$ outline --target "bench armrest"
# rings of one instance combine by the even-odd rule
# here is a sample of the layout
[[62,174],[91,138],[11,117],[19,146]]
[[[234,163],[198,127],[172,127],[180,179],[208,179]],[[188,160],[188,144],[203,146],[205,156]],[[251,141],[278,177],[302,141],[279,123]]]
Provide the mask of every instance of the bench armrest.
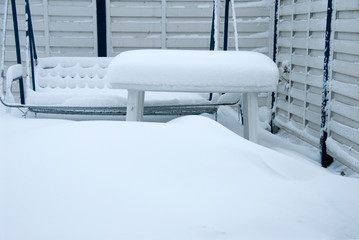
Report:
[[14,98],[12,92],[12,85],[14,81],[19,79],[22,78],[23,74],[22,64],[17,64],[9,67],[6,73],[5,92],[5,101],[8,102],[14,102]]

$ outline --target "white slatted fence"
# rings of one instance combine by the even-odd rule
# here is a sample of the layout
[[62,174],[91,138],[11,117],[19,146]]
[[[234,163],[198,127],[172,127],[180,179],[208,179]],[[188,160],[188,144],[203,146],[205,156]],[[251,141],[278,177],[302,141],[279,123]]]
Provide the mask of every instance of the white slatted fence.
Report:
[[[212,9],[213,11],[212,0],[154,0],[150,1],[130,0],[107,0],[108,16],[107,14],[108,36],[108,54],[112,56],[129,49],[148,48],[185,49],[209,49],[211,27]],[[271,10],[274,4],[269,0],[236,0],[235,5],[239,37],[238,42],[241,50],[253,50],[267,54],[271,52],[272,41]],[[229,36],[228,49],[234,49],[234,38],[231,13],[230,15]],[[220,1],[221,7],[221,25],[220,23],[221,41],[220,46],[223,46],[223,32],[224,0]]]
[[278,44],[278,51],[277,60],[281,73],[281,77],[277,95],[275,124],[291,132],[315,146],[319,147],[321,116],[321,99],[323,76],[324,51],[326,5],[326,0],[313,1],[309,0],[296,1],[292,0],[282,0],[279,5]]
[[[277,62],[281,72],[281,77],[276,100],[275,123],[282,128],[292,133],[315,146],[319,147],[320,141],[320,135],[323,74],[327,5],[327,0],[281,0],[279,5],[278,42],[278,55]],[[355,0],[343,1],[333,0],[334,6],[332,28],[331,51],[329,65],[329,83],[328,122],[327,127],[328,135],[327,146],[329,155],[359,172],[359,90],[359,28],[359,2]]]
[[[52,56],[97,56],[96,9],[96,0],[78,0],[74,1],[68,0],[31,0],[30,3],[36,45],[38,52],[41,57]],[[6,61],[8,66],[16,62],[15,45],[13,31],[12,14],[10,4],[9,6],[8,28],[6,52]],[[24,52],[25,40],[25,28],[24,1],[16,1],[18,17],[18,23],[20,31],[20,37],[22,49]],[[0,26],[3,27],[3,13],[4,5],[0,4],[1,18]],[[23,52],[23,59],[26,54]]]
[[335,0],[334,3],[335,14],[333,14],[333,26],[334,35],[332,41],[331,82],[331,86],[329,110],[328,133],[327,145],[328,153],[341,162],[359,172],[359,1],[355,0],[347,0],[343,5],[343,1]]
[[[128,49],[151,48],[202,49],[209,49],[209,41],[211,28],[212,8],[212,0],[149,0],[145,1],[135,0],[106,0],[107,12],[107,37],[108,55],[112,56]],[[53,56],[97,56],[96,0],[31,0],[30,2],[37,49],[40,57]],[[238,42],[241,50],[253,50],[270,55],[272,47],[272,12],[273,4],[271,0],[236,0],[235,5],[239,37]],[[6,66],[13,65],[16,61],[14,38],[12,31],[11,9],[8,21],[8,33],[6,59]],[[24,52],[25,39],[24,2],[17,0],[22,51]],[[231,13],[230,15],[229,49],[234,49],[234,38]],[[220,46],[223,46],[223,32],[224,0],[221,0],[221,22],[220,26],[221,36]],[[4,6],[0,2],[0,26],[2,29],[3,13]]]

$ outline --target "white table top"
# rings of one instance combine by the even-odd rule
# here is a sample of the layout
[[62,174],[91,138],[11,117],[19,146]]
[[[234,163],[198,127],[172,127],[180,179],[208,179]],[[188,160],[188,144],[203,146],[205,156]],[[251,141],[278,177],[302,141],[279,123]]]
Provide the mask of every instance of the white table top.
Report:
[[121,53],[113,59],[109,66],[107,75],[111,88],[118,88],[134,90],[155,91],[192,92],[256,92],[275,91],[279,77],[277,66],[270,58],[263,54],[255,52],[241,51],[211,51],[177,50],[135,50]]

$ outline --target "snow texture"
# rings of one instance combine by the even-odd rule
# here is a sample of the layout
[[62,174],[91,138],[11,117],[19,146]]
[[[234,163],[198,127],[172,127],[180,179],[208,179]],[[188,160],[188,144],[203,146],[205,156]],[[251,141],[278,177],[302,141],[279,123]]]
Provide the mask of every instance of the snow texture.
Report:
[[38,91],[48,91],[47,88],[56,89],[56,88],[63,89],[69,88],[72,89],[76,88],[103,89],[107,89],[107,84],[104,78],[106,74],[108,66],[112,59],[112,58],[95,58],[86,57],[88,58],[72,57],[53,57],[49,58],[40,58],[38,65],[36,68],[36,80]]
[[261,53],[242,51],[205,51],[183,50],[136,50],[125,52],[120,54],[110,63],[107,75],[110,83],[113,88],[124,88],[138,90],[167,91],[197,91],[220,92],[236,92],[241,91],[250,92],[275,91],[279,76],[278,70],[274,62],[269,58]]
[[[357,239],[359,235],[358,179],[336,176],[312,162],[301,154],[312,150],[292,144],[288,149],[288,142],[266,132],[261,132],[261,140],[267,147],[251,143],[212,120],[202,116],[190,116],[178,118],[167,123],[126,122],[114,121],[77,121],[50,119],[24,119],[1,113],[0,120],[0,187],[0,239],[14,240],[31,239],[43,240],[52,239],[222,239]],[[218,118],[238,125],[234,111],[220,110]],[[21,149],[17,148],[20,140]],[[277,151],[281,149],[284,154]]]
[[359,163],[358,159],[359,153],[352,148],[344,144],[342,144],[335,140],[331,137],[328,137],[326,141],[327,149],[336,156],[340,157],[345,165],[349,166],[349,167],[357,172],[359,172]]
[[22,72],[22,68],[21,64],[15,64],[17,65],[10,66],[7,71],[6,74],[6,81],[5,86],[6,90],[5,101],[9,103],[13,103],[15,101],[11,90],[13,81],[22,77],[23,73]]
[[[36,82],[36,92],[29,89],[27,90],[26,101],[28,105],[61,106],[69,106],[73,107],[77,106],[88,107],[113,107],[126,106],[127,100],[127,90],[123,89],[108,89],[107,69],[109,64],[113,58],[70,57],[49,57],[39,59],[38,64],[35,70]],[[208,94],[192,93],[186,93],[182,92],[176,93],[164,93],[146,92],[145,105],[149,106],[158,105],[203,104],[217,103],[218,96],[210,103]],[[238,102],[238,100],[233,102],[223,101],[225,99],[233,100],[234,99],[239,99],[239,95],[232,95],[221,97],[220,104]]]

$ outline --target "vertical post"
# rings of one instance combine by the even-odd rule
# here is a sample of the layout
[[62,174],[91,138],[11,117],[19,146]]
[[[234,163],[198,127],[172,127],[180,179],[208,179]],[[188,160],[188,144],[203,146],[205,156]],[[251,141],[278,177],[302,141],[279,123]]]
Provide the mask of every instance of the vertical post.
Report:
[[[276,63],[277,51],[277,47],[278,21],[279,16],[278,15],[278,8],[279,0],[275,0],[274,13],[274,21],[273,40],[273,53],[272,58],[275,63]],[[271,120],[270,125],[271,129],[271,133],[275,133],[278,132],[278,126],[277,128],[274,124],[275,112],[274,106],[275,104],[275,92],[272,92],[271,97]]]
[[[213,4],[212,21],[211,26],[210,43],[210,49],[208,50],[213,51],[215,47],[215,36],[214,38],[215,30],[215,11],[216,5],[215,7],[216,2],[217,1],[213,0]],[[211,101],[213,97],[213,93],[210,93],[209,96],[209,101]]]
[[234,0],[232,0],[231,4],[232,8],[232,13],[233,27],[234,37],[235,47],[235,51],[238,51],[239,50],[238,39],[237,21],[237,20],[235,8]]
[[323,167],[327,167],[333,162],[333,158],[327,154],[326,148],[327,130],[327,120],[328,115],[327,110],[327,106],[329,90],[329,79],[328,75],[329,71],[328,67],[329,63],[330,51],[331,27],[332,19],[332,10],[333,12],[332,0],[328,0],[327,11],[326,31],[325,36],[324,62],[323,75],[322,101],[321,112],[321,134],[320,138],[321,152],[321,163]]
[[[19,34],[17,18],[16,5],[15,0],[11,0],[12,10],[13,20],[14,30],[15,42],[16,48],[17,64],[21,64],[21,51],[20,47]],[[25,104],[25,97],[24,90],[23,77],[19,78],[20,97],[21,104]]]
[[213,0],[213,7],[212,18],[211,27],[210,42],[210,48],[209,50],[213,51],[215,46],[215,42],[214,35],[215,31],[214,27],[215,15],[215,0]]
[[231,0],[226,0],[225,5],[225,11],[224,28],[224,37],[223,50],[226,51],[227,51],[228,47],[228,30],[229,14],[229,1]]
[[96,0],[96,4],[97,22],[97,30],[98,50],[98,57],[106,57],[107,55],[107,44],[106,17],[106,1],[104,0]]
[[3,97],[4,93],[3,87],[3,83],[5,78],[5,56],[6,38],[7,20],[8,16],[8,12],[9,0],[5,0],[4,6],[4,11],[3,16],[4,14],[3,21],[2,37],[1,46],[1,55],[0,60],[1,58],[0,80],[1,78],[0,85],[0,101]]
[[126,121],[141,121],[143,116],[144,108],[144,91],[132,90],[128,90],[127,105],[126,117]]
[[49,21],[49,13],[48,4],[48,0],[42,0],[43,7],[44,25],[44,34],[45,44],[44,42],[45,48],[45,54],[46,56],[50,56],[50,51],[51,53],[50,46],[50,38]]
[[278,18],[279,18],[278,14],[278,10],[279,0],[275,0],[274,7],[274,21],[273,38],[273,55],[272,59],[275,63],[276,62],[277,52],[277,45],[278,23]]
[[220,36],[220,29],[219,25],[220,21],[220,0],[214,0],[215,4],[214,5],[214,40],[214,51],[218,51],[219,50]]
[[166,28],[167,22],[167,4],[166,0],[162,0],[161,7],[161,47],[162,49],[166,49],[167,37],[167,26]]
[[244,138],[251,141],[255,143],[258,143],[258,94],[256,93],[243,93],[243,101],[244,129]]
[[29,42],[30,57],[31,65],[32,86],[32,88],[35,92],[36,91],[34,67],[34,58],[37,63],[37,54],[35,44],[34,34],[33,30],[31,14],[29,2],[29,0],[25,0],[25,12],[27,15],[26,21],[27,25],[26,36],[28,38]]

